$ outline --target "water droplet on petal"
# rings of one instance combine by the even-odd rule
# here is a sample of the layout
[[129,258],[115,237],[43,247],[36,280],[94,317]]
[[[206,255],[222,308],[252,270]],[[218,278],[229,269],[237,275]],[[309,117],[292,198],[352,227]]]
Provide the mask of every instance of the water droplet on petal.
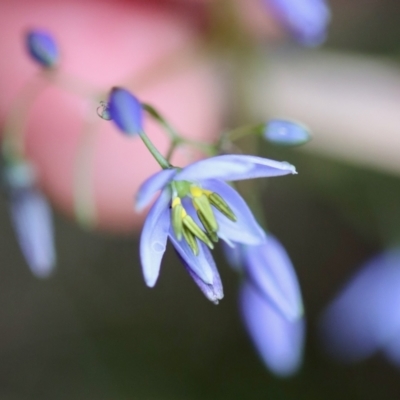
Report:
[[111,120],[112,118],[109,111],[109,107],[107,102],[103,101],[101,101],[99,106],[96,111],[97,111],[97,115],[101,118],[105,120]]
[[160,242],[156,241],[152,243],[152,250],[155,252],[159,253],[164,252],[166,247],[165,244],[164,244]]

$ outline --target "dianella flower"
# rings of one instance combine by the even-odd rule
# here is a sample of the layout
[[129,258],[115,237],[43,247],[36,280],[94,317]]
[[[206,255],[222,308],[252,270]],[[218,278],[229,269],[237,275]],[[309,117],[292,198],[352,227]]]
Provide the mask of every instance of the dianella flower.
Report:
[[301,366],[304,344],[305,328],[303,307],[300,289],[294,269],[287,252],[277,239],[268,233],[263,242],[257,245],[243,245],[237,244],[233,252],[229,249],[226,253],[229,261],[235,269],[242,268],[244,279],[240,295],[240,305],[242,317],[246,327],[260,357],[268,368],[275,374],[282,377],[293,375]]
[[56,260],[51,209],[46,199],[43,195],[35,186],[35,173],[32,167],[26,162],[20,162],[5,166],[4,176],[5,186],[9,197],[11,217],[17,239],[24,257],[32,272],[36,277],[43,278],[48,277],[54,269]]
[[173,167],[165,169],[157,173],[144,182],[137,195],[137,209],[141,209],[148,205],[157,191],[162,190],[160,195],[150,210],[143,228],[140,244],[140,253],[144,277],[147,285],[151,287],[155,285],[159,274],[161,261],[169,238],[195,281],[211,301],[217,302],[223,295],[219,276],[210,252],[216,242],[221,239],[233,247],[237,243],[248,245],[257,245],[265,242],[265,234],[258,224],[244,200],[226,181],[232,181],[255,178],[278,176],[296,173],[295,168],[286,162],[279,162],[254,156],[238,155],[221,155],[196,162],[182,169]]
[[361,268],[328,307],[322,316],[320,326],[323,343],[330,354],[337,359],[346,362],[354,362],[363,360],[379,351],[383,352],[387,358],[400,367],[400,347],[399,343],[400,327],[400,248],[394,248],[374,257]]
[[271,10],[275,16],[282,24],[293,36],[298,42],[306,46],[315,46],[320,44],[325,40],[327,33],[327,28],[330,21],[330,10],[326,0],[262,0]]

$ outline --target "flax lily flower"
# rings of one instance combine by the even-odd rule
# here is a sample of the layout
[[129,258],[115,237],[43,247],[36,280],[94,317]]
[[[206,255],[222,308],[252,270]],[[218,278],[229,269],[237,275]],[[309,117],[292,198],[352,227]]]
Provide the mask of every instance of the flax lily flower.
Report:
[[351,279],[323,313],[320,323],[320,330],[323,342],[329,354],[340,361],[349,363],[362,361],[378,352],[383,352],[386,357],[396,365],[400,366],[399,350],[400,320],[399,308],[400,300],[400,249],[396,247],[385,251],[369,260]]
[[292,375],[300,368],[302,362],[305,331],[304,313],[301,294],[295,271],[291,261],[284,247],[274,236],[267,234],[263,243],[255,246],[237,244],[234,249],[224,248],[228,261],[236,270],[241,269],[245,278],[240,295],[240,307],[243,320],[249,334],[260,357],[266,366],[276,375],[284,377]]
[[251,245],[261,244],[265,239],[265,233],[260,227],[243,199],[226,181],[232,181],[256,178],[278,176],[296,173],[294,166],[284,162],[279,162],[254,156],[238,155],[221,155],[196,162],[182,169],[172,167],[162,170],[145,181],[138,193],[136,206],[138,210],[143,209],[150,202],[157,191],[162,190],[160,195],[150,210],[142,231],[140,246],[140,254],[145,282],[150,287],[154,286],[159,275],[161,261],[169,238],[196,282],[210,300],[217,302],[223,295],[218,272],[214,265],[210,251],[219,238],[232,246],[236,243]]

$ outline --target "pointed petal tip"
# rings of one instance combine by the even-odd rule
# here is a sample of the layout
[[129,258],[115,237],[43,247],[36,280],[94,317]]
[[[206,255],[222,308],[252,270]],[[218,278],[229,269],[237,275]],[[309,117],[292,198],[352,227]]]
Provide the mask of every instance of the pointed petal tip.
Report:
[[41,279],[48,279],[52,277],[54,275],[56,266],[55,263],[51,263],[53,264],[42,266],[37,266],[29,265],[29,267],[32,273],[36,278]]

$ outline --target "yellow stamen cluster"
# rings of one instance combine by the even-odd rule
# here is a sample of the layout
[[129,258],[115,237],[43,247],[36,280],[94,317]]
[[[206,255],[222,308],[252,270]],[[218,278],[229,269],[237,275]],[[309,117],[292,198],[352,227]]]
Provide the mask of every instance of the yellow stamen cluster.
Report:
[[188,214],[183,206],[179,196],[174,197],[171,204],[172,211],[171,213],[172,225],[178,240],[182,240],[182,236],[189,245],[195,255],[198,255],[199,250],[196,238],[204,242],[208,247],[212,249],[213,245],[211,241],[218,242],[218,224],[211,206],[213,206],[231,220],[236,222],[236,217],[226,202],[217,194],[194,185],[190,186],[190,196],[198,217],[205,230],[205,233]]

